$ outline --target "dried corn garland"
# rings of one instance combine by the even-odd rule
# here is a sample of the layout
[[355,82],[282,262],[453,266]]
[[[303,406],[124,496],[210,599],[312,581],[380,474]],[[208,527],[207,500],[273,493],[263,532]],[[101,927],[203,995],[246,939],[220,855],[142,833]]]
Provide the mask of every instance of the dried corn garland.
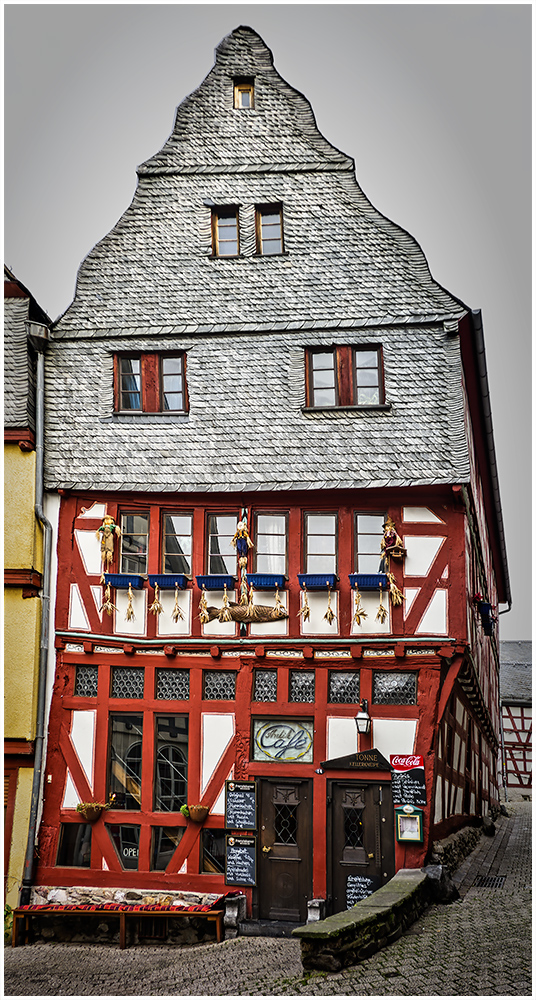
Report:
[[362,621],[368,617],[368,614],[362,606],[361,603],[361,596],[359,591],[356,587],[354,594],[354,613],[352,622],[360,626]]
[[202,624],[207,624],[210,620],[208,612],[208,607],[206,597],[206,589],[204,584],[202,588],[202,593],[199,605],[199,618]]
[[133,596],[131,584],[129,582],[128,591],[128,600],[126,613],[125,618],[126,621],[135,621],[135,616],[133,608]]
[[254,586],[250,585],[248,599],[247,608],[247,612],[248,616],[252,616],[254,611],[254,592],[253,587]]
[[101,612],[104,611],[111,617],[113,610],[117,611],[118,610],[111,601],[111,596],[110,583],[106,587],[104,597],[104,601],[100,609]]
[[394,606],[400,605],[405,598],[403,594],[397,586],[394,577],[393,573],[387,573],[387,578],[389,582],[389,591],[392,602]]
[[286,612],[286,609],[281,600],[279,593],[279,589],[276,583],[275,590],[275,608],[278,613],[282,612]]
[[303,616],[301,617],[304,622],[310,620],[310,608],[308,602],[308,597],[306,587],[307,586],[303,585],[303,603],[298,613],[297,612],[297,617]]
[[155,596],[153,602],[149,608],[149,612],[153,613],[155,616],[163,613],[163,607],[161,602],[159,599],[159,587],[156,581],[154,586],[155,592]]
[[[241,571],[240,588],[240,604],[244,605],[248,604],[247,576],[246,572],[248,551],[253,545],[248,532],[246,518],[244,518],[238,523],[236,531],[231,543],[236,548],[239,566]],[[228,619],[219,619],[223,621]]]
[[175,601],[174,606],[172,610],[171,616],[172,620],[175,624],[180,620],[184,620],[184,614],[179,605],[178,598],[178,585],[176,582],[175,587]]
[[324,616],[324,620],[326,620],[330,626],[336,618],[336,614],[334,612],[331,607],[331,589],[328,584],[328,604],[326,612]]
[[224,585],[224,595],[223,604],[221,609],[218,615],[218,619],[221,623],[232,621],[232,617],[229,609],[228,602],[227,587],[228,586]]
[[388,615],[388,610],[384,607],[383,602],[383,596],[381,584],[380,585],[380,602],[377,613],[376,617],[376,621],[378,621],[383,625]]

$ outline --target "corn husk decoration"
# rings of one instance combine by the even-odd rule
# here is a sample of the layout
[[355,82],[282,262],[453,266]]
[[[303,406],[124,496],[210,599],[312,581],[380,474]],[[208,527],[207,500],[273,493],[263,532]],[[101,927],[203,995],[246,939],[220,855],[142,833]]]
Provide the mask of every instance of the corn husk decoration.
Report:
[[310,608],[308,602],[308,598],[307,591],[305,585],[303,585],[303,595],[304,593],[303,603],[296,617],[302,617],[303,622],[310,620]]
[[282,612],[286,613],[286,609],[280,597],[279,593],[279,589],[276,584],[275,591],[275,608],[278,613]]
[[376,621],[378,621],[383,625],[388,615],[388,610],[384,607],[383,602],[383,594],[381,584],[380,587],[380,602],[377,613],[376,617]]
[[208,612],[208,607],[206,597],[206,589],[204,584],[202,588],[202,593],[199,605],[199,618],[202,624],[207,624],[210,620]]
[[392,602],[394,606],[400,605],[405,598],[403,594],[397,586],[394,577],[392,573],[387,573],[387,578],[389,582],[389,591]]
[[352,621],[359,626],[363,620],[367,618],[368,614],[362,606],[361,603],[361,596],[359,590],[356,588],[354,592],[354,613]]
[[176,624],[180,620],[184,620],[184,614],[178,603],[178,585],[176,582],[175,587],[175,602],[171,614],[172,621]]
[[101,549],[101,574],[100,583],[105,584],[104,573],[109,571],[113,559],[114,551],[114,535],[121,536],[121,530],[110,515],[106,515],[103,519],[103,521],[96,533],[96,538],[100,541]]
[[324,616],[324,620],[326,620],[331,627],[333,622],[336,618],[336,614],[334,612],[331,607],[331,588],[328,584],[328,603],[327,610]]
[[247,521],[244,517],[237,525],[237,528],[233,537],[231,543],[236,549],[240,571],[240,598],[239,602],[242,606],[248,604],[248,599],[247,578],[246,573],[248,550],[253,547],[253,543],[250,538],[247,527]]
[[223,604],[221,609],[218,615],[218,620],[221,622],[225,622],[232,621],[232,617],[229,609],[228,602],[227,587],[228,586],[224,585],[224,593]]
[[101,612],[104,611],[111,617],[113,611],[119,610],[113,604],[111,600],[111,594],[110,583],[106,587],[104,595],[104,601],[100,609]]
[[133,608],[133,596],[131,584],[129,582],[128,591],[128,600],[126,613],[125,618],[126,621],[135,621],[135,616]]
[[159,586],[155,581],[155,596],[153,602],[149,608],[149,612],[153,613],[155,616],[163,613],[163,607],[161,602],[159,598]]
[[247,612],[248,616],[253,616],[254,606],[254,590],[252,585],[250,585],[247,606]]

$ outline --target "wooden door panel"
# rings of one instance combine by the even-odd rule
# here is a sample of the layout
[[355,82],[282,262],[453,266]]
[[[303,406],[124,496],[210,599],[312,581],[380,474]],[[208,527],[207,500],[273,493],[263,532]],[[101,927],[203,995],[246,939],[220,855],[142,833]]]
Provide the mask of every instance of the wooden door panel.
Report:
[[331,781],[328,790],[328,829],[329,833],[328,894],[330,898],[330,912],[335,913],[346,909],[387,882],[394,875],[394,838],[392,798],[390,784]]
[[258,872],[258,905],[260,918],[298,922],[306,920],[308,899],[311,891],[311,867],[312,855],[311,832],[311,782],[307,780],[282,780],[260,779],[260,852]]

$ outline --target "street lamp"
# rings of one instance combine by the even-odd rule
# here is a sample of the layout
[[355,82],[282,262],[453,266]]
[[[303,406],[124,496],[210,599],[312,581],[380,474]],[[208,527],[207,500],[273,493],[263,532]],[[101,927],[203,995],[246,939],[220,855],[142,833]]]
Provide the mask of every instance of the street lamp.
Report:
[[370,732],[371,724],[371,719],[368,713],[368,703],[366,699],[363,699],[360,703],[360,711],[356,714],[355,719],[358,734],[365,735]]

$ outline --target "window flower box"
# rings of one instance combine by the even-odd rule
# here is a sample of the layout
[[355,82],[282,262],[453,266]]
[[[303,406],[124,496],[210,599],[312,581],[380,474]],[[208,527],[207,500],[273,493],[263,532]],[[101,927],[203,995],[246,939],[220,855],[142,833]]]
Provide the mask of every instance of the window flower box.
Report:
[[282,588],[285,583],[285,576],[281,574],[264,574],[260,573],[252,574],[247,573],[247,579],[248,585],[252,585],[255,590],[274,590],[275,587]]
[[352,588],[361,591],[373,590],[377,592],[380,588],[387,589],[387,579],[386,574],[361,574],[356,573],[352,574],[349,574],[350,583]]
[[188,580],[184,574],[161,574],[157,575],[149,575],[149,582],[153,589],[156,583],[161,590],[171,589],[169,590],[174,590],[176,585],[181,590],[186,589]]
[[211,574],[213,575],[197,576],[196,578],[197,584],[200,589],[204,587],[210,591],[223,591],[225,587],[230,588],[234,588],[236,584],[236,579],[233,575],[219,574]]
[[117,589],[128,589],[129,585],[134,589],[142,589],[145,579],[143,576],[131,574],[109,574],[105,573],[105,583]]
[[298,574],[299,585],[302,589],[304,585],[309,590],[316,589],[325,590],[329,587],[332,588],[336,585],[337,578],[336,574],[309,574]]

